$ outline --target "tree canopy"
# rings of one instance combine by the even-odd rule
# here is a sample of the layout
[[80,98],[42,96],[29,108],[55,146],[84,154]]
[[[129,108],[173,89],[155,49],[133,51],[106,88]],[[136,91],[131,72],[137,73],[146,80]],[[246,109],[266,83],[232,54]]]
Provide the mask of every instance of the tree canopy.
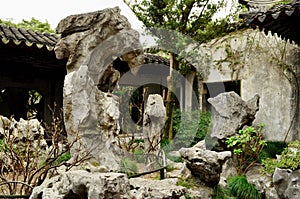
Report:
[[225,8],[225,4],[222,0],[218,1],[206,0],[124,0],[127,5],[131,8],[136,15],[138,19],[144,23],[146,27],[159,28],[165,28],[177,31],[183,34],[191,37],[198,42],[202,43],[219,36],[222,36],[228,32],[232,28],[232,24],[229,23],[232,15],[219,19],[213,19],[214,15],[223,8]]
[[[161,46],[163,51],[168,51],[170,54],[170,67],[184,75],[192,86],[197,73],[202,79],[203,75],[196,72],[194,67],[188,64],[187,56],[197,57],[196,46],[193,46],[194,49],[188,49],[189,52],[184,52],[187,48],[190,42],[186,40],[191,39],[199,44],[206,42],[214,38],[222,36],[226,34],[231,30],[232,26],[229,22],[232,21],[232,15],[219,19],[214,18],[217,12],[226,7],[224,0],[215,1],[213,0],[124,0],[127,5],[131,8],[139,20],[143,22],[146,27],[152,34],[158,38],[157,43]],[[172,74],[173,69],[170,69],[170,75],[168,78],[168,92],[166,100],[167,122],[166,120],[164,137],[167,137],[170,141],[173,137],[173,122],[172,118],[174,105],[170,102],[175,98],[171,92],[173,90],[175,79]],[[172,34],[165,34],[164,30],[169,30],[173,31]],[[193,92],[191,87],[190,90],[189,96]],[[192,104],[189,99],[188,105],[191,106]],[[187,106],[186,111],[190,111]]]
[[12,26],[18,28],[30,29],[33,30],[43,32],[55,33],[55,30],[52,29],[50,25],[46,20],[46,22],[42,22],[39,20],[32,17],[31,20],[27,20],[23,19],[22,22],[18,23],[14,23],[10,20],[4,20],[0,19],[0,24],[4,24],[10,26]]

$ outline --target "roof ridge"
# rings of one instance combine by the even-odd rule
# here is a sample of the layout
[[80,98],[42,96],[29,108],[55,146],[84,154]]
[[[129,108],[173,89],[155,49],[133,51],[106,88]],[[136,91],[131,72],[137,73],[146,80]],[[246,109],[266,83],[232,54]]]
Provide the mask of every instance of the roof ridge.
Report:
[[5,45],[11,41],[12,41],[17,45],[18,45],[23,42],[24,43],[29,47],[33,44],[34,44],[39,48],[43,48],[41,47],[46,46],[49,51],[53,50],[58,40],[59,36],[58,34],[49,32],[45,32],[37,30],[29,29],[30,28],[17,27],[12,25],[2,24],[4,23],[0,24],[0,38]]

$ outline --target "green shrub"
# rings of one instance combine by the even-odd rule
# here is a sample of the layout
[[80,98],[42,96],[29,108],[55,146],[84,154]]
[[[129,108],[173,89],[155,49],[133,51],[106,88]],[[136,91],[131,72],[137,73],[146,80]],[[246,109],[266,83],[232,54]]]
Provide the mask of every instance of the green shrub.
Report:
[[141,163],[145,162],[146,159],[145,158],[144,151],[141,149],[137,149],[135,150],[133,156],[134,154],[134,160]]
[[268,174],[273,175],[274,172],[277,166],[277,160],[273,158],[268,158],[263,160],[262,161],[262,165],[265,167],[262,169],[262,173],[264,174]]
[[190,189],[194,187],[195,185],[195,183],[193,179],[187,179],[179,178],[177,183],[175,184],[178,186],[182,186],[188,189]]
[[71,159],[71,155],[69,151],[67,152],[66,152],[60,155],[54,163],[54,165],[58,165]]
[[127,158],[122,158],[120,161],[120,171],[123,173],[128,174],[126,175],[130,176],[138,174],[138,168],[136,162],[133,161]]
[[194,199],[194,196],[190,195],[192,194],[187,193],[183,196],[185,196],[185,199]]
[[257,190],[254,185],[249,183],[246,178],[245,176],[237,176],[228,179],[228,184],[230,193],[235,197],[239,199],[259,199],[263,198],[262,194],[258,191]]
[[212,199],[230,199],[231,197],[230,198],[230,193],[228,192],[229,191],[223,188],[219,185],[217,185],[213,187],[213,191],[212,196],[211,194]]
[[176,109],[173,113],[173,130],[175,137],[174,144],[177,149],[184,147],[190,147],[194,145],[200,141],[204,139],[209,130],[210,126],[211,118],[211,114],[208,112],[199,112],[199,110],[193,111],[190,113],[182,112],[178,109]]
[[172,155],[166,154],[167,159],[171,160],[171,161],[179,163],[177,162],[181,162],[181,163],[185,161],[181,158],[183,157],[170,156]]
[[259,155],[263,148],[266,144],[266,142],[263,138],[261,132],[264,125],[260,124],[258,129],[257,130],[253,127],[249,127],[243,130],[239,130],[238,134],[230,137],[226,140],[227,146],[228,148],[232,150],[234,157],[236,161],[236,168],[239,175],[244,174],[257,162],[258,158]]
[[263,173],[267,173],[272,175],[274,172],[276,167],[283,169],[288,169],[295,170],[300,169],[300,141],[299,140],[291,142],[290,142],[286,148],[282,151],[279,162],[275,159],[273,159],[269,158],[263,161],[262,162],[264,166]]
[[275,141],[276,142],[268,141],[267,140],[266,144],[262,150],[258,158],[258,162],[261,163],[262,163],[262,161],[268,158],[276,158],[276,155],[281,154],[285,147],[286,149],[287,145],[285,142],[281,142]]
[[0,152],[5,152],[3,151],[7,150],[7,144],[4,143],[3,139],[0,139]]

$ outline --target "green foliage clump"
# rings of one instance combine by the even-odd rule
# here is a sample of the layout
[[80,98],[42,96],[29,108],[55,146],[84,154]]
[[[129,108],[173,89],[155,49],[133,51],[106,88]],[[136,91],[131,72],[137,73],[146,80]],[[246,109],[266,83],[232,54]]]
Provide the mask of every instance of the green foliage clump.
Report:
[[178,109],[175,109],[173,115],[173,129],[175,136],[176,139],[174,141],[175,148],[188,147],[190,147],[194,145],[200,141],[204,139],[209,130],[210,126],[211,118],[211,114],[208,112],[200,112],[197,110],[190,113],[182,112]]
[[298,140],[290,143],[289,143],[287,148],[285,148],[281,155],[280,161],[278,163],[278,167],[284,169],[288,169],[295,170],[300,169],[300,141]]
[[262,163],[264,166],[263,173],[267,173],[272,175],[274,172],[276,167],[283,169],[290,169],[294,171],[295,170],[300,169],[300,141],[299,140],[291,142],[290,142],[286,148],[282,151],[279,162],[275,159],[268,158],[262,161]]
[[134,159],[134,160],[141,163],[145,162],[146,158],[145,157],[144,151],[141,149],[138,149],[134,150],[134,155],[133,153]]
[[285,148],[287,147],[287,143],[283,142],[275,141],[267,141],[266,144],[262,150],[258,158],[258,162],[262,163],[262,161],[268,158],[276,158],[276,155],[281,154],[284,149]]
[[273,158],[267,158],[263,160],[262,161],[262,165],[264,166],[262,170],[261,170],[263,174],[268,174],[273,175],[274,172],[277,166],[277,160]]
[[263,195],[257,190],[253,184],[250,184],[245,176],[237,176],[228,179],[228,184],[230,193],[235,197],[241,199],[259,199],[263,198]]
[[227,189],[222,188],[220,185],[217,185],[213,187],[213,191],[212,196],[211,194],[212,199],[228,199],[233,198],[230,195],[230,194]]
[[266,142],[263,138],[261,132],[264,126],[264,124],[260,124],[258,129],[257,130],[253,127],[247,127],[247,128],[243,130],[239,130],[238,134],[230,137],[226,140],[227,146],[228,148],[232,150],[234,157],[237,162],[237,166],[236,167],[238,174],[244,174],[257,162],[259,155],[263,148],[266,144]]
[[120,161],[120,171],[123,173],[127,174],[128,176],[132,176],[138,174],[138,168],[136,162],[131,160],[128,158],[122,158]]
[[37,19],[36,20],[33,16],[31,19],[32,20],[28,20],[22,19],[22,22],[18,23],[13,23],[12,21],[8,20],[1,20],[0,18],[0,24],[4,24],[8,26],[12,26],[17,28],[21,28],[33,30],[43,32],[55,33],[55,30],[52,29],[50,25],[46,20],[46,22],[42,22]]
[[68,151],[64,153],[59,156],[54,163],[54,165],[58,165],[64,162],[66,162],[71,159],[71,155],[69,151]]
[[186,188],[189,189],[193,188],[195,185],[195,181],[193,179],[189,179],[179,178],[177,183],[176,184],[177,186],[181,186]]
[[187,193],[183,196],[185,196],[185,199],[194,199],[194,196],[190,195],[192,194]]
[[0,139],[0,151],[2,152],[6,151],[8,147],[7,144],[4,143],[3,139]]

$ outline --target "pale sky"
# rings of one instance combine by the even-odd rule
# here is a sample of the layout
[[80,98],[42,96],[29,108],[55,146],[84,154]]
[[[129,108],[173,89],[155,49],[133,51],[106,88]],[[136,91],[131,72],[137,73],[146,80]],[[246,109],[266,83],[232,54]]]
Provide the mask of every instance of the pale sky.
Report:
[[121,14],[127,17],[131,24],[133,28],[139,29],[142,25],[142,23],[138,21],[133,13],[127,5],[121,0],[9,0],[1,3],[0,11],[0,18],[6,20],[11,19],[15,22],[19,22],[23,19],[29,20],[33,17],[41,21],[47,20],[50,24],[52,29],[56,28],[56,27],[60,20],[72,14],[76,14],[101,10],[105,8],[118,6],[122,9]]

